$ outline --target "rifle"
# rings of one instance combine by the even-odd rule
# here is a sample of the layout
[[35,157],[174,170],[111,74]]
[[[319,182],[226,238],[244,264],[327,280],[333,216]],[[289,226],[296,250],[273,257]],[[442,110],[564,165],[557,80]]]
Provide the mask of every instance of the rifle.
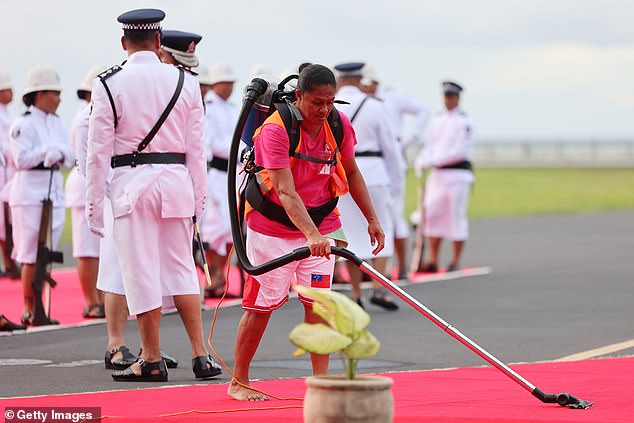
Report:
[[[54,168],[52,166],[50,177],[48,195],[46,199],[42,200],[42,211],[39,230],[37,255],[34,276],[32,283],[34,295],[34,301],[33,326],[48,325],[57,323],[50,319],[51,293],[51,288],[55,287],[57,283],[51,276],[52,263],[63,263],[63,251],[52,251],[52,218],[53,204],[50,198]],[[41,299],[44,290],[45,298],[45,302]]]

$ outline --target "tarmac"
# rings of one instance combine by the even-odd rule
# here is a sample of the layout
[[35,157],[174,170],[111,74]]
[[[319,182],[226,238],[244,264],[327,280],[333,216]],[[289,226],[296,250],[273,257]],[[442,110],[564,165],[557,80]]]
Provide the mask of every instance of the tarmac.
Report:
[[[634,308],[632,304],[634,289],[634,211],[473,220],[463,257],[463,266],[491,266],[492,272],[487,275],[406,286],[406,291],[484,349],[506,364],[602,357],[630,356],[634,354]],[[106,341],[105,324],[87,326],[27,333],[0,337],[0,398],[147,388],[154,384],[113,382],[103,363]],[[370,329],[383,344],[375,357],[360,360],[360,373],[437,369],[487,365],[483,360],[404,303],[397,312],[387,312],[366,302],[372,320]],[[302,308],[295,298],[274,314],[253,363],[251,377],[255,379],[282,379],[311,375],[308,358],[292,358],[294,348],[287,339],[288,332],[303,318]],[[177,314],[166,314],[161,323],[162,349],[180,361],[179,367],[170,371],[169,385],[228,383],[227,372],[212,381],[196,382],[192,374],[187,336]],[[212,340],[216,352],[231,366],[236,329],[243,311],[238,307],[220,308]],[[139,338],[135,320],[129,320],[126,331],[126,343],[134,353],[139,350]],[[335,356],[331,360],[331,373],[341,372],[341,361]],[[212,319],[212,311],[203,313],[205,337]],[[444,245],[441,258],[449,259],[448,245]],[[510,384],[508,389],[522,389]]]

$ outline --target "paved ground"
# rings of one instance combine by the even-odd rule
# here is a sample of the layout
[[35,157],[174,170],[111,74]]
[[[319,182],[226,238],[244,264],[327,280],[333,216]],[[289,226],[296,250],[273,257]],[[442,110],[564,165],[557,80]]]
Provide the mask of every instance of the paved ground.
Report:
[[[465,249],[464,266],[492,266],[491,275],[407,287],[408,292],[481,346],[505,363],[551,360],[592,349],[634,339],[634,309],[631,305],[634,280],[634,211],[609,213],[481,220],[472,222],[472,237]],[[145,384],[114,383],[103,366],[105,342],[105,325],[101,325],[0,337],[0,397],[28,396],[72,392],[88,392],[149,387]],[[399,371],[479,365],[486,363],[412,309],[403,304],[400,311],[392,313],[369,307],[372,317],[371,329],[382,342],[382,349],[375,358],[360,361],[363,371]],[[265,379],[296,377],[310,374],[308,360],[292,359],[293,346],[286,339],[288,332],[302,317],[298,301],[292,301],[275,314],[255,360],[251,377]],[[177,315],[168,315],[163,318],[161,335],[164,349],[182,361],[180,367],[170,372],[170,384],[195,384],[191,370],[186,336]],[[221,310],[212,342],[219,353],[230,365],[237,324],[242,312],[238,307]],[[130,321],[126,334],[128,345],[135,351],[139,344],[135,321]],[[8,365],[12,359],[42,360],[29,365]],[[632,347],[606,354],[614,356],[634,354]],[[216,380],[204,383],[225,383],[229,380],[226,374]],[[335,357],[332,363],[334,373],[342,366]],[[204,322],[211,322],[211,312],[204,312]]]

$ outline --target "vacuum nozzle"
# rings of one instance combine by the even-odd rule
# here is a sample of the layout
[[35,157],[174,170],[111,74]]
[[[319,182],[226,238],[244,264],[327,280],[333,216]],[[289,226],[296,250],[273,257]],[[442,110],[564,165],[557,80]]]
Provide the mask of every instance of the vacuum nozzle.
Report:
[[574,409],[586,409],[592,406],[594,403],[589,401],[583,400],[575,397],[565,392],[564,392],[557,395],[557,399],[556,400],[559,405],[563,406],[567,406]]

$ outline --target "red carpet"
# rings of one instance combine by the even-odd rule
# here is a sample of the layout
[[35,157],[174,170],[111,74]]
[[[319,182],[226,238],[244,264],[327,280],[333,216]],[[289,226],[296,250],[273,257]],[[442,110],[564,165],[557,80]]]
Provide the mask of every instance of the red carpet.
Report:
[[[634,357],[590,360],[576,362],[527,364],[512,366],[518,373],[547,393],[568,392],[575,396],[596,403],[589,409],[568,409],[555,404],[543,404],[522,387],[494,368],[488,367],[386,374],[394,380],[395,422],[532,422],[565,423],[602,422],[622,423],[634,421],[634,386],[631,379],[634,374]],[[227,384],[217,385],[211,384],[204,386],[192,386],[140,389],[125,391],[0,400],[0,407],[100,407],[106,419],[127,422],[149,422],[153,421],[178,422],[202,421],[243,422],[296,422],[302,420],[301,400],[273,400],[256,403],[243,403],[229,399],[226,395]],[[254,385],[259,389],[283,397],[303,397],[305,390],[304,379],[291,379],[258,382]],[[148,384],[133,384],[129,388],[146,388]],[[199,410],[194,413],[184,413],[193,410]]]
[[[75,268],[53,269],[52,277],[58,283],[56,287],[52,289],[51,312],[51,317],[60,321],[62,326],[105,322],[105,319],[84,319],[82,313],[84,306],[83,296]],[[0,314],[4,314],[11,321],[18,323],[23,310],[22,287],[20,281],[7,278],[0,278]],[[229,283],[229,294],[240,295],[241,283],[238,269],[233,267],[230,272]],[[209,307],[215,307],[219,299],[206,299],[205,305]],[[205,278],[203,273],[199,270],[199,278],[201,285],[205,285]],[[225,304],[231,304],[230,300],[226,299]]]

